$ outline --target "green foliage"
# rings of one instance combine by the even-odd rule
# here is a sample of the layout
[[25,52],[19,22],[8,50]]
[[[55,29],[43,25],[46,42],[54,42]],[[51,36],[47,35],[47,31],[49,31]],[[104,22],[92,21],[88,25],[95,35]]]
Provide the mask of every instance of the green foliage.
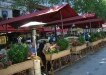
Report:
[[100,32],[101,36],[101,38],[105,38],[106,36],[106,32]]
[[41,3],[44,4],[44,0],[12,0],[14,3],[10,6],[14,9],[26,10],[30,12],[31,12],[36,9],[38,8],[38,9],[43,6],[40,5]]
[[85,42],[85,40],[83,36],[81,36],[83,35],[79,36],[78,41],[80,45],[84,44]]
[[96,36],[98,40],[99,39],[101,38],[101,34],[102,33],[98,32],[94,34],[95,38]]
[[106,0],[75,0],[73,3],[73,8],[79,13],[96,13],[96,15],[105,19],[106,21],[106,16],[105,15],[106,11],[105,6],[106,8]]
[[90,42],[92,42],[96,41],[96,38],[93,32],[92,34],[91,32],[90,39],[89,38]]
[[25,61],[27,59],[28,51],[28,46],[25,44],[13,44],[10,49],[8,53],[8,56],[10,60],[11,60],[13,64]]
[[95,33],[91,33],[90,40],[90,42],[93,42],[101,38],[101,33],[99,32]]
[[68,48],[69,44],[69,43],[66,39],[62,38],[58,38],[60,39],[57,39],[57,43],[60,47],[60,50],[64,50]]

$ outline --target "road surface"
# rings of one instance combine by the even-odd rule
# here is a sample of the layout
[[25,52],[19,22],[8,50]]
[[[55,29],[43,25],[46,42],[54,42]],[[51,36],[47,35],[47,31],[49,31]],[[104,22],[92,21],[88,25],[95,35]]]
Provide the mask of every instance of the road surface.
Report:
[[64,69],[61,70],[56,72],[55,75],[106,75],[106,47],[102,48],[97,52],[91,55],[91,54],[84,58],[74,64],[64,68]]

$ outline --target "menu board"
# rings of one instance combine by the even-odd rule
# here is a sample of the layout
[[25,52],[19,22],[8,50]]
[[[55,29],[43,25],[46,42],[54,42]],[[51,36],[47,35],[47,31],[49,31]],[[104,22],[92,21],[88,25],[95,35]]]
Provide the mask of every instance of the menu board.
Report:
[[0,44],[6,44],[6,36],[0,36]]

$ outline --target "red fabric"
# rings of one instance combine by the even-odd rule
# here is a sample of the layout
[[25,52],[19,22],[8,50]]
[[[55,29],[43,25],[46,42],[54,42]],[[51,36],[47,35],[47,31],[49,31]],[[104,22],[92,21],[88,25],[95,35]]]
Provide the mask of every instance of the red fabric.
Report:
[[[65,23],[73,23],[79,21],[87,20],[90,19],[88,20],[96,18],[96,16],[93,12],[92,14],[86,14],[78,16],[71,17],[63,19],[62,21]],[[56,21],[48,22],[48,25],[55,24],[53,25],[60,24],[61,24],[61,20],[54,20]],[[88,17],[88,15],[89,15],[89,16]]]
[[[70,26],[74,23],[78,23],[76,25],[79,27],[83,27],[81,28],[86,27],[83,25],[88,24],[89,24],[89,22],[93,20],[91,19],[96,19],[96,15],[94,13],[90,14],[87,14],[89,13],[79,16],[78,15],[70,6],[71,5],[65,4],[64,5],[56,6],[40,11],[37,11],[37,12],[30,14],[26,14],[28,15],[18,17],[3,21],[0,22],[0,25],[3,25],[8,24],[14,27],[17,27],[31,21],[35,21],[44,22],[51,26],[52,25],[57,25],[55,24],[60,25],[61,25],[61,22],[63,21],[64,27]],[[99,27],[95,25],[99,22],[101,22],[101,20],[96,21],[93,23],[95,23],[93,27]],[[61,19],[60,10],[62,15],[63,20],[62,21],[61,20]],[[90,21],[86,21],[87,20],[88,20]],[[68,23],[70,24],[67,24]]]
[[[52,29],[47,27],[45,27],[37,29],[41,32],[55,32],[55,30]],[[58,32],[62,32],[62,29],[57,29],[56,31]],[[64,32],[67,32],[69,30],[67,29],[63,29]]]
[[[64,26],[65,28],[70,27],[72,27],[73,24],[75,24],[75,27],[84,28],[86,28],[87,25],[90,29],[90,27],[93,28],[97,28],[102,27],[102,23],[103,23],[102,19],[95,18],[93,19],[84,20],[80,21],[77,21],[69,23],[65,23]],[[90,25],[91,23],[91,27]]]
[[9,25],[5,26],[7,25],[1,25],[0,28],[0,32],[28,32],[29,31],[28,27],[27,29],[20,28],[22,29],[16,29]]
[[47,22],[45,23],[57,20],[58,20],[62,19],[60,17],[60,10],[62,15],[63,15],[63,19],[66,18],[77,16],[79,15],[67,4],[63,4],[65,5],[55,6],[51,8],[49,8],[45,10],[40,11],[30,14],[27,15],[14,18],[0,22],[0,25],[9,24],[14,24],[18,23],[18,26],[20,24],[21,25],[27,22],[32,21],[38,21]]

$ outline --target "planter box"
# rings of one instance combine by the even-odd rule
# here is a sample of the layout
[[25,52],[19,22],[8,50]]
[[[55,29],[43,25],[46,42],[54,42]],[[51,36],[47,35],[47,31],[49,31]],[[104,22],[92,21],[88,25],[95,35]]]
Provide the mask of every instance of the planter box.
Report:
[[33,67],[33,60],[29,60],[27,61],[15,64],[10,66],[5,69],[0,70],[0,75],[10,75],[20,72],[24,70],[29,69]]
[[44,55],[46,56],[46,60],[54,60],[65,56],[70,54],[70,50],[63,50],[65,51],[61,51],[57,53],[49,54]]
[[104,38],[103,41],[106,42],[106,38]]
[[98,40],[94,42],[91,43],[92,47],[93,46],[97,45],[102,42],[102,39],[101,39],[99,40]]
[[82,50],[87,48],[87,45],[86,44],[82,44],[84,45],[73,47],[72,49],[72,53],[78,53]]

